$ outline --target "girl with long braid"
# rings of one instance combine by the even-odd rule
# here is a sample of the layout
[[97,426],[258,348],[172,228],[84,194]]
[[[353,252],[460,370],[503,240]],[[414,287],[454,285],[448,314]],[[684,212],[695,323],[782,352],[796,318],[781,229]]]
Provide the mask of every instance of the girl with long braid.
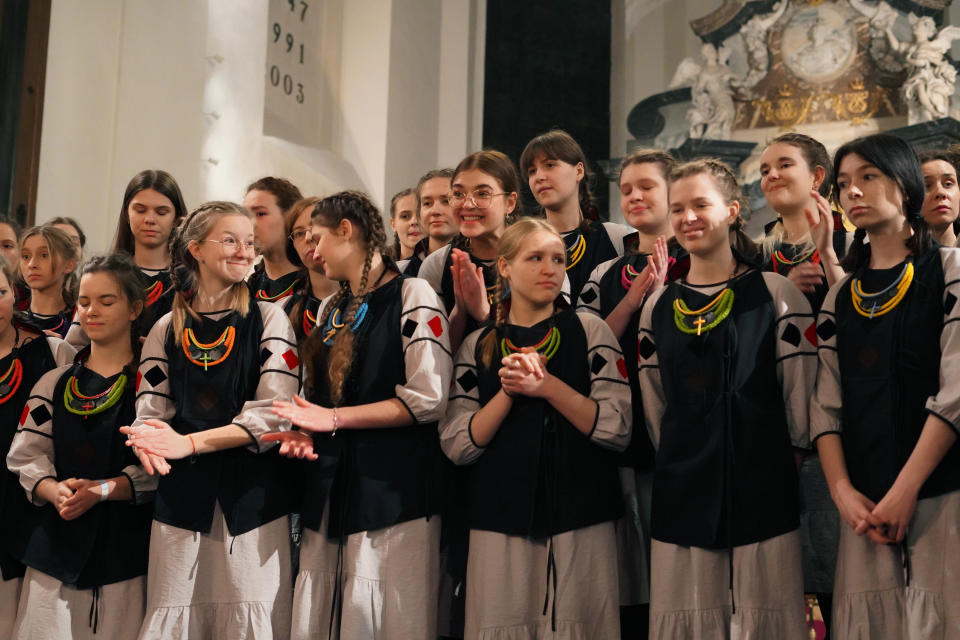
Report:
[[380,213],[364,194],[343,191],[317,202],[313,215],[312,236],[329,278],[342,282],[339,292],[324,301],[318,323],[303,347],[306,398],[274,403],[275,412],[305,430],[269,435],[265,439],[282,441],[281,453],[305,460],[305,499],[301,509],[304,532],[294,598],[292,638],[362,638],[379,637],[432,640],[437,637],[440,519],[443,479],[436,424],[445,408],[452,366],[447,321],[440,300],[425,281],[400,275],[390,259],[384,257],[385,234]]
[[596,218],[596,207],[590,187],[592,176],[584,153],[579,144],[565,131],[553,130],[533,138],[523,150],[519,164],[521,175],[526,177],[530,190],[543,211],[545,218],[562,235],[567,252],[566,276],[568,281],[564,293],[571,305],[575,304],[586,281],[596,266],[624,254],[624,237],[631,233],[630,228],[620,224],[605,222],[593,222],[590,217]]
[[79,320],[91,342],[74,362],[50,370],[33,387],[8,457],[9,469],[19,474],[20,484],[36,507],[19,522],[19,532],[13,536],[12,551],[27,567],[13,638],[37,640],[58,640],[62,638],[123,640],[135,637],[143,620],[146,589],[147,552],[156,479],[146,473],[118,429],[134,418],[134,390],[140,342],[132,326],[144,306],[144,295],[136,269],[128,257],[116,254],[92,259],[82,269],[78,301]]
[[208,202],[191,213],[180,225],[170,247],[175,290],[172,311],[156,323],[145,341],[137,381],[137,418],[132,425],[121,429],[149,472],[160,473],[151,537],[146,616],[139,635],[143,640],[161,637],[232,637],[289,638],[292,582],[288,515],[297,501],[290,466],[263,438],[268,433],[290,427],[271,410],[272,401],[293,396],[299,388],[299,358],[293,330],[283,310],[274,304],[255,300],[243,280],[254,258],[254,231],[250,212],[230,202]]
[[0,260],[0,373],[0,463],[0,473],[3,479],[0,485],[0,520],[8,525],[0,529],[0,618],[0,637],[11,637],[24,573],[24,565],[11,555],[12,537],[16,532],[12,524],[22,522],[30,506],[16,475],[7,469],[7,454],[20,422],[30,391],[44,373],[52,369],[72,362],[75,352],[67,343],[23,322],[15,311],[16,300],[14,271],[5,260]]
[[730,242],[749,248],[749,240],[739,228],[742,192],[732,171],[720,161],[706,160],[683,164],[671,171],[669,193],[670,220],[678,241],[690,255],[690,272],[650,295],[641,312],[638,337],[639,373],[643,410],[656,452],[652,500],[651,588],[649,637],[664,640],[743,637],[800,640],[807,637],[803,611],[797,449],[807,449],[808,407],[816,366],[812,313],[808,301],[787,278],[752,267]]
[[835,583],[832,637],[842,640],[856,638],[960,638],[960,581],[955,552],[960,541],[960,445],[957,436],[960,420],[960,383],[956,359],[960,349],[960,250],[937,246],[922,215],[925,193],[920,163],[907,142],[885,133],[846,142],[835,154],[835,188],[839,203],[857,229],[845,265],[852,273],[831,288],[818,315],[819,367],[810,423],[831,494],[842,519]]
[[340,284],[326,277],[322,262],[315,254],[316,244],[312,236],[312,216],[315,206],[322,199],[318,197],[308,197],[297,201],[287,212],[284,217],[289,247],[288,253],[297,255],[299,265],[304,267],[308,277],[304,279],[303,285],[290,296],[284,298],[277,302],[286,312],[293,326],[299,348],[303,347],[304,342],[316,326],[321,301],[339,290]]
[[495,306],[496,324],[468,334],[457,354],[450,404],[440,428],[442,449],[457,465],[467,465],[464,500],[470,532],[466,579],[466,638],[619,638],[617,559],[614,523],[623,510],[614,451],[622,451],[630,440],[631,412],[627,368],[615,337],[604,321],[592,314],[580,314],[557,302],[565,275],[566,251],[560,235],[544,220],[525,218],[508,228],[498,243],[496,300],[508,286],[510,299]]

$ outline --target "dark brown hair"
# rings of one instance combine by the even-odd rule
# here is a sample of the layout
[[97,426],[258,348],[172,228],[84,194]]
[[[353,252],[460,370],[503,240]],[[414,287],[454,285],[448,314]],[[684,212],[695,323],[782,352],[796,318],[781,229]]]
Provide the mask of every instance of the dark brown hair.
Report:
[[[402,198],[409,195],[414,195],[417,199],[415,206],[415,215],[419,215],[419,199],[413,188],[405,188],[394,195],[391,200],[390,207],[390,219],[395,220],[397,212],[396,209],[398,201]],[[401,260],[401,248],[398,233],[394,232],[394,240],[390,249],[393,260]]]
[[112,251],[116,252],[123,251],[134,255],[134,238],[130,228],[129,213],[129,206],[132,199],[139,193],[147,189],[152,189],[169,199],[173,206],[174,223],[172,228],[176,228],[187,213],[186,207],[179,186],[173,177],[164,170],[143,170],[132,178],[126,187],[123,198]]
[[269,176],[258,179],[246,187],[245,193],[255,190],[268,192],[275,196],[278,205],[281,211],[285,212],[297,201],[303,197],[299,189],[291,182],[283,178]]
[[579,184],[579,190],[578,199],[584,220],[580,226],[583,231],[589,231],[589,224],[586,220],[588,213],[595,209],[595,202],[590,185],[594,179],[594,175],[590,168],[582,148],[570,134],[560,129],[554,129],[537,136],[528,142],[521,155],[519,163],[521,174],[526,177],[535,160],[541,155],[548,159],[558,160],[574,166],[579,163],[583,163],[584,175]]

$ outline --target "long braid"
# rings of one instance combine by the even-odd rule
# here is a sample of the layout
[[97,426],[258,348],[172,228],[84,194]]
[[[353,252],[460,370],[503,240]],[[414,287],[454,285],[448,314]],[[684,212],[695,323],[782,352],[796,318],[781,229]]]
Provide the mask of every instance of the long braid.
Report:
[[330,351],[328,374],[330,383],[330,396],[334,406],[338,406],[343,398],[343,390],[344,382],[349,376],[352,365],[355,334],[350,328],[356,317],[357,312],[365,297],[373,255],[373,248],[368,246],[362,274],[357,295],[353,297],[348,308],[343,330],[337,333]]
[[491,367],[496,356],[497,336],[497,329],[501,327],[506,321],[506,306],[503,300],[504,284],[503,277],[498,273],[494,289],[495,323],[494,327],[483,339],[481,357],[484,366]]

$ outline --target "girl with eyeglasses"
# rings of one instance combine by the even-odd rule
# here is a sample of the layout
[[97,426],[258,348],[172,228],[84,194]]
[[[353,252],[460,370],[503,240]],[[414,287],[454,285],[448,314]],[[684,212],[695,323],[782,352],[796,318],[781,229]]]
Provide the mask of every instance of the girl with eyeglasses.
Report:
[[139,637],[230,637],[247,635],[264,638],[289,638],[292,582],[288,515],[298,502],[291,468],[263,438],[268,433],[289,428],[289,423],[277,417],[271,409],[272,401],[292,397],[299,388],[299,356],[290,320],[277,305],[254,299],[243,280],[254,258],[254,228],[249,210],[230,202],[209,202],[185,217],[170,246],[175,295],[171,312],[156,322],[144,345],[137,380],[137,418],[131,426],[121,428],[149,473],[160,473],[151,538],[146,615]]
[[500,238],[513,218],[520,214],[518,197],[519,181],[515,168],[507,156],[496,150],[484,150],[469,155],[458,165],[451,180],[450,202],[459,227],[459,233],[447,247],[428,256],[421,268],[419,277],[428,281],[444,302],[450,318],[451,343],[456,349],[465,334],[487,321],[494,300],[493,291],[496,281],[495,259]]
[[145,301],[136,268],[127,256],[115,254],[91,259],[82,270],[78,302],[79,319],[91,342],[75,361],[46,372],[32,388],[8,457],[8,465],[35,506],[14,526],[11,550],[26,566],[16,625],[9,637],[53,640],[66,637],[92,640],[102,638],[119,640],[136,637],[144,616],[148,546],[156,480],[145,472],[118,429],[134,418],[135,372],[140,341],[131,328]]
[[470,534],[466,574],[466,638],[620,638],[617,555],[614,522],[623,512],[614,452],[624,450],[630,438],[631,413],[626,364],[611,329],[593,314],[577,313],[557,300],[565,277],[566,250],[559,234],[545,221],[527,217],[511,225],[498,244],[496,291],[510,290],[510,298],[496,305],[495,324],[469,334],[458,351],[449,406],[440,428],[441,444],[447,456],[464,470],[466,481],[458,498],[464,505]]
[[[170,174],[162,170],[143,170],[131,179],[125,190],[112,249],[113,253],[123,252],[131,256],[138,269],[145,294],[145,306],[134,326],[140,338],[145,338],[156,321],[170,311],[174,292],[169,271],[170,257],[168,246],[170,236],[187,212],[179,186]],[[78,350],[90,343],[77,318],[75,318],[65,339]]]
[[624,255],[623,239],[632,232],[629,228],[619,224],[606,222],[599,223],[591,221],[587,214],[596,217],[596,208],[589,185],[592,177],[586,158],[579,144],[565,131],[553,130],[535,137],[527,144],[520,157],[520,172],[526,177],[530,190],[541,207],[547,220],[562,235],[567,252],[566,272],[568,284],[564,294],[571,305],[575,305],[583,287],[594,268],[602,262]]
[[18,476],[7,469],[7,453],[19,427],[24,408],[31,390],[43,374],[55,368],[72,362],[75,352],[65,341],[47,335],[24,322],[15,309],[14,271],[5,260],[0,260],[0,377],[0,464],[2,480],[0,487],[0,519],[8,525],[0,529],[0,614],[0,637],[11,637],[21,590],[24,565],[10,553],[15,532],[14,524],[22,522],[30,509],[30,505],[19,482]]
[[262,258],[248,278],[248,284],[256,300],[275,302],[291,295],[302,283],[306,276],[302,266],[298,266],[298,257],[287,242],[284,223],[284,214],[294,203],[302,198],[300,190],[290,182],[282,178],[267,176],[252,183],[247,187],[243,205],[254,214],[257,248]]
[[852,272],[831,288],[818,315],[819,367],[810,423],[831,494],[842,519],[834,590],[832,638],[960,637],[960,576],[954,551],[960,543],[960,446],[956,443],[960,415],[960,384],[955,364],[960,348],[960,250],[937,245],[923,216],[925,196],[923,171],[913,150],[902,139],[882,133],[846,142],[834,155],[834,188],[839,204],[858,230],[844,265]]
[[445,405],[452,365],[446,319],[438,296],[421,280],[400,275],[390,260],[384,258],[385,233],[380,212],[363,193],[342,192],[320,200],[313,209],[311,232],[328,275],[342,284],[337,294],[323,301],[319,322],[303,346],[306,371],[305,398],[273,403],[275,412],[304,430],[266,436],[283,442],[280,453],[305,460],[305,499],[301,509],[304,533],[294,599],[292,639],[384,637],[435,640],[437,633],[440,528],[443,485],[437,423]]
[[817,363],[813,319],[808,301],[787,278],[755,268],[731,244],[734,238],[742,247],[751,242],[739,228],[742,194],[733,171],[716,159],[683,163],[669,173],[669,215],[675,236],[690,256],[689,273],[651,294],[641,310],[638,335],[639,377],[644,415],[656,452],[651,519],[651,582],[649,638],[683,640],[693,637],[728,638],[733,637],[799,640],[808,637],[804,618],[797,450],[808,448],[808,406]]

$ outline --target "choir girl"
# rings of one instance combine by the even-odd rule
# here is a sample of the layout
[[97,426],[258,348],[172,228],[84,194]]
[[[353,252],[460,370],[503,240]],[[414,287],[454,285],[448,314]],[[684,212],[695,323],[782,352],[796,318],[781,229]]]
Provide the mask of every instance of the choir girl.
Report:
[[714,638],[775,638],[789,640],[807,638],[804,622],[797,472],[794,449],[807,447],[808,404],[816,367],[812,314],[807,300],[787,278],[753,268],[730,242],[748,249],[750,243],[740,227],[741,193],[733,172],[719,161],[705,160],[682,164],[671,171],[669,193],[670,220],[677,240],[690,254],[689,274],[651,294],[641,311],[638,351],[643,410],[657,454],[652,503],[650,637],[659,639]]
[[285,227],[289,242],[298,259],[298,264],[304,266],[308,277],[304,280],[302,286],[291,295],[278,301],[289,317],[297,339],[298,347],[302,347],[304,341],[316,326],[321,300],[337,292],[340,284],[326,277],[322,263],[315,253],[316,243],[312,238],[311,216],[320,197],[308,197],[297,201],[285,214]]
[[[650,495],[653,466],[653,449],[643,423],[640,392],[637,382],[637,332],[640,308],[646,295],[654,286],[655,275],[662,282],[665,269],[670,280],[676,278],[688,264],[689,258],[673,237],[667,206],[667,176],[677,162],[667,152],[641,148],[622,160],[619,182],[621,209],[625,219],[636,231],[624,238],[625,254],[602,263],[594,269],[580,294],[578,310],[593,312],[604,319],[617,337],[625,358],[631,384],[632,404],[635,408],[631,443],[620,459],[620,474],[625,503],[625,515],[617,524],[623,634],[627,637],[645,637],[649,596]],[[659,251],[656,265],[647,266]]]
[[[788,133],[774,138],[761,155],[761,187],[768,204],[777,213],[777,219],[760,242],[763,268],[788,277],[807,297],[815,311],[819,309],[828,288],[842,277],[844,272],[838,260],[844,256],[851,237],[844,229],[839,214],[834,214],[826,198],[831,193],[832,163],[826,150],[820,142],[804,134]],[[823,223],[811,226],[808,215],[815,220],[823,219]]]
[[567,133],[561,130],[553,130],[533,138],[526,146],[520,158],[520,171],[527,179],[530,190],[542,208],[548,222],[562,234],[567,252],[567,272],[569,291],[563,291],[571,304],[575,304],[582,288],[594,268],[601,263],[623,255],[623,238],[631,232],[629,228],[615,223],[594,223],[584,215],[595,208],[589,184],[592,175],[587,166],[586,158],[579,144]]
[[140,342],[130,326],[143,308],[144,296],[136,269],[127,256],[116,254],[92,259],[83,267],[78,300],[79,319],[91,343],[74,362],[50,370],[33,386],[8,456],[9,469],[19,474],[20,483],[35,506],[21,523],[11,548],[27,567],[12,638],[33,640],[88,639],[102,638],[120,640],[135,638],[144,616],[148,544],[156,478],[147,475],[118,429],[134,417],[135,372]]
[[175,294],[171,311],[156,323],[145,341],[137,378],[137,420],[123,429],[147,470],[160,473],[151,537],[146,612],[139,638],[289,637],[292,581],[288,516],[296,500],[295,487],[288,479],[292,467],[262,440],[265,434],[290,427],[270,410],[272,400],[294,396],[299,386],[299,358],[292,326],[280,306],[254,299],[244,281],[254,257],[254,228],[250,211],[230,202],[210,202],[199,207],[182,221],[170,245]]
[[453,170],[448,168],[429,171],[421,177],[415,190],[418,201],[419,220],[422,233],[426,234],[427,243],[424,247],[424,252],[428,255],[446,246],[458,232],[458,226],[449,199]]
[[[843,228],[840,214],[832,211],[826,198],[831,192],[833,164],[825,148],[819,141],[800,133],[786,133],[775,138],[761,154],[761,188],[769,205],[779,217],[760,242],[764,269],[787,276],[805,294],[814,312],[818,311],[830,286],[843,277],[843,270],[839,263],[853,237]],[[839,515],[830,497],[818,456],[813,450],[804,456],[800,471],[800,485],[802,494],[801,533],[803,538],[804,592],[816,595],[828,635],[831,625],[832,597],[840,523]],[[821,221],[812,226],[807,216]]]
[[300,190],[290,182],[282,178],[267,176],[252,183],[247,187],[243,205],[255,215],[256,245],[262,258],[247,281],[256,299],[275,302],[292,294],[305,277],[302,267],[298,266],[296,255],[287,244],[284,223],[284,213],[298,200],[302,198]]
[[960,167],[960,156],[942,150],[930,150],[919,153],[926,192],[922,213],[929,226],[934,239],[942,246],[951,247],[957,245],[960,226],[960,189],[958,185],[958,167]]
[[5,524],[0,535],[0,627],[0,637],[11,638],[24,571],[23,565],[10,554],[14,524],[22,521],[30,507],[16,474],[7,471],[6,458],[25,404],[32,388],[44,373],[58,366],[72,362],[75,352],[68,344],[22,322],[15,314],[14,272],[4,260],[0,260],[0,382],[0,427],[2,431],[0,442],[0,466],[3,479],[0,489],[0,518]]
[[936,244],[922,213],[925,198],[924,179],[919,160],[905,141],[885,133],[846,142],[836,153],[834,187],[840,205],[858,230],[844,264],[852,273],[831,288],[818,317],[819,366],[815,395],[811,404],[811,427],[833,499],[843,520],[837,563],[832,637],[842,640],[854,638],[960,638],[960,574],[956,570],[956,550],[960,541],[960,445],[956,444],[960,415],[960,387],[955,360],[960,352],[960,253]]
[[440,428],[442,449],[458,465],[469,465],[464,496],[470,533],[467,569],[465,638],[619,638],[618,573],[614,522],[623,511],[614,451],[622,451],[630,440],[631,410],[626,364],[611,329],[596,315],[580,313],[557,301],[565,276],[566,252],[562,238],[547,221],[525,217],[506,230],[497,246],[497,298],[509,287],[510,299],[496,306],[495,323],[467,335],[457,354],[450,404]]
[[[145,294],[145,306],[135,326],[139,336],[144,339],[155,322],[171,309],[173,290],[169,271],[170,257],[168,246],[170,236],[187,212],[179,186],[170,174],[162,170],[144,170],[135,175],[128,184],[125,190],[112,248],[113,253],[123,252],[131,256],[137,267]],[[80,349],[89,342],[75,318],[66,338],[75,348]]]
[[29,323],[60,338],[66,337],[75,309],[75,297],[70,288],[70,277],[77,265],[77,254],[75,246],[66,233],[54,227],[45,225],[27,230],[20,239],[20,274],[30,291],[30,302],[25,311]]
[[456,348],[465,334],[489,319],[496,281],[495,259],[500,238],[513,218],[521,213],[518,200],[519,180],[513,164],[505,154],[495,150],[483,150],[471,154],[459,163],[452,178],[449,200],[459,227],[459,233],[446,248],[431,253],[422,266],[418,277],[426,279],[440,296],[449,315],[451,328],[451,344]]
[[394,241],[390,251],[391,257],[396,261],[400,271],[406,275],[416,276],[425,254],[421,244],[422,234],[418,215],[416,194],[413,189],[407,188],[395,194],[391,200],[390,209],[390,225],[394,232]]
[[265,440],[282,440],[281,453],[305,460],[305,499],[301,509],[304,532],[294,598],[292,638],[395,638],[433,640],[437,637],[440,523],[443,482],[437,423],[444,411],[452,368],[447,321],[438,296],[425,281],[400,275],[391,261],[384,258],[385,233],[380,213],[365,195],[347,191],[324,198],[314,208],[312,235],[329,279],[341,282],[340,291],[324,301],[318,324],[303,347],[306,399],[274,403],[276,412],[304,430],[266,436]]

